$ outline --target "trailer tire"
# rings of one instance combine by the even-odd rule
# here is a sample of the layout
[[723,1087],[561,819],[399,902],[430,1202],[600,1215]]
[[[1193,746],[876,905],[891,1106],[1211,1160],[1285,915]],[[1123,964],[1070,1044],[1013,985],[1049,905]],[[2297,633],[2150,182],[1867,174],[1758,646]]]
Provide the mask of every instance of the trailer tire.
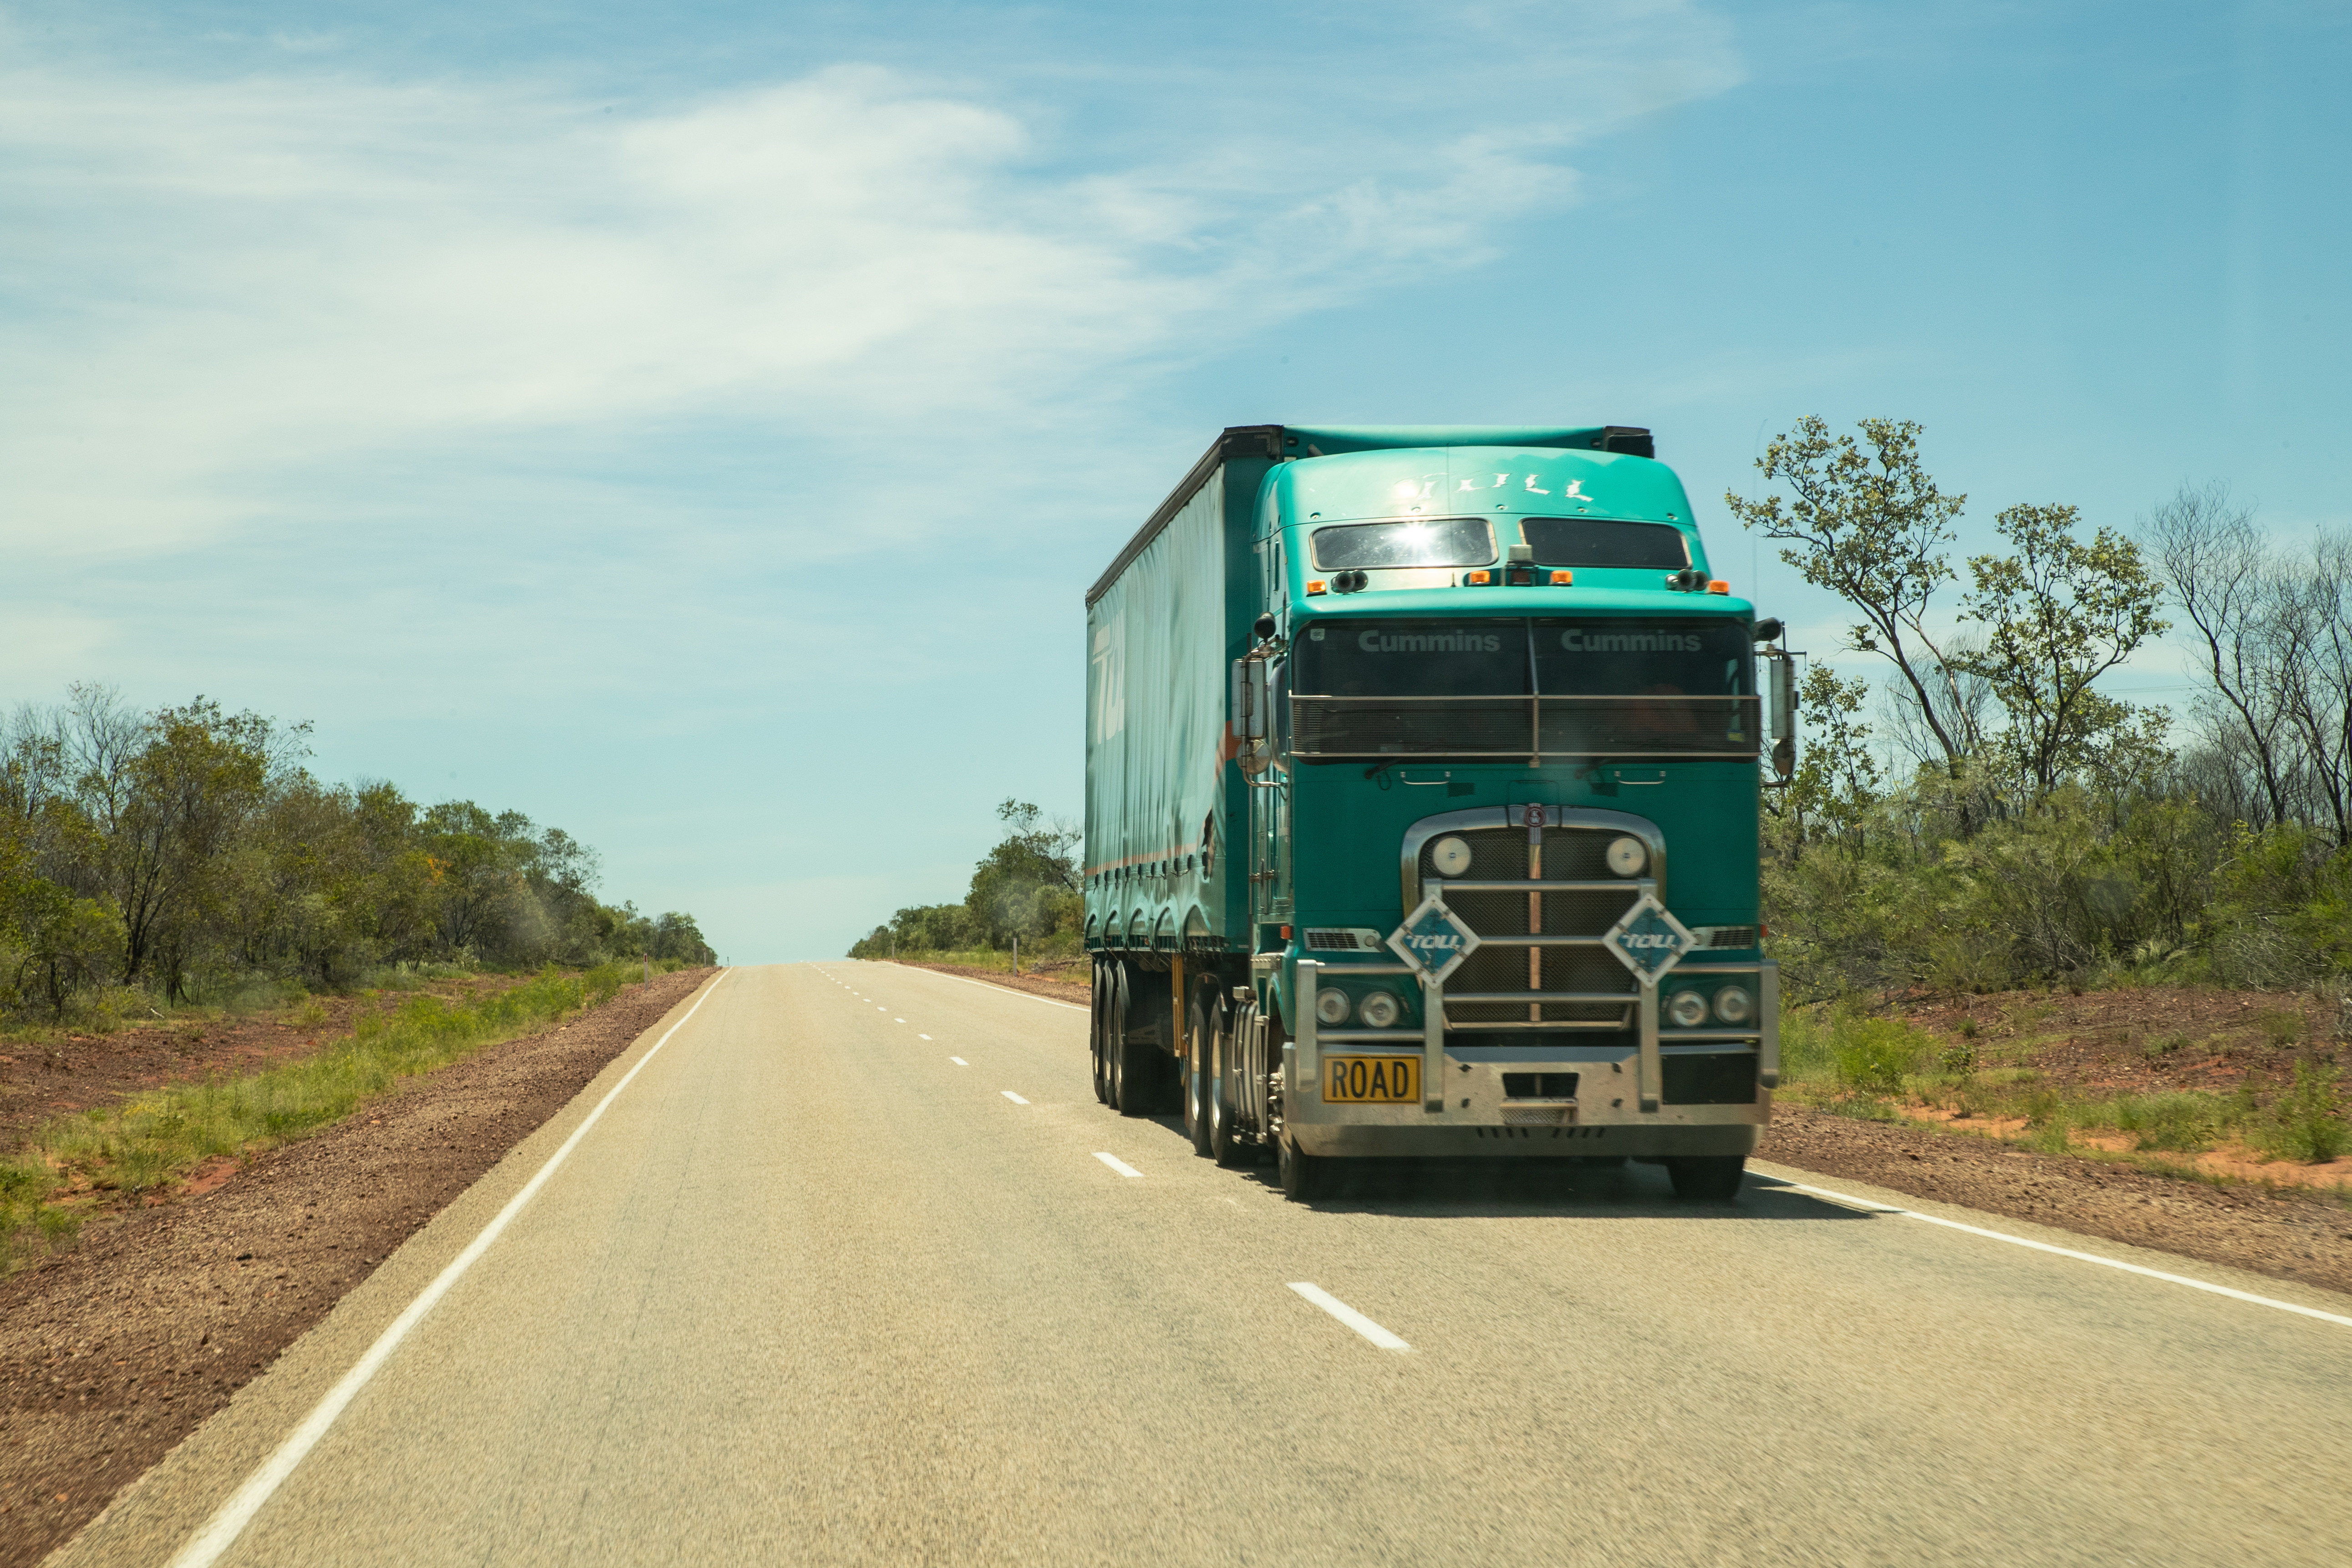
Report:
[[1286,1197],[1292,1202],[1305,1203],[1324,1195],[1328,1190],[1333,1162],[1330,1157],[1309,1155],[1301,1151],[1293,1139],[1284,1138],[1280,1143],[1277,1155],[1281,1185]]
[[1093,982],[1090,991],[1090,1019],[1089,1044],[1091,1074],[1097,1101],[1108,1105],[1111,1101],[1105,1040],[1108,1033],[1106,1017],[1112,986],[1113,966],[1098,957],[1093,963]]
[[1209,1101],[1205,1054],[1223,1011],[1207,993],[1196,997],[1190,1011],[1186,1049],[1181,1067],[1181,1093],[1186,1131],[1196,1153],[1206,1157],[1212,1152],[1209,1119]]
[[1138,1117],[1157,1112],[1163,1097],[1164,1072],[1159,1058],[1162,1054],[1148,1042],[1136,1039],[1128,1027],[1130,994],[1123,965],[1112,1003],[1110,1033],[1107,1047],[1112,1062],[1111,1078],[1113,1102],[1122,1116]]
[[1688,1201],[1728,1202],[1737,1196],[1744,1175],[1744,1156],[1675,1156],[1664,1161],[1676,1197]]

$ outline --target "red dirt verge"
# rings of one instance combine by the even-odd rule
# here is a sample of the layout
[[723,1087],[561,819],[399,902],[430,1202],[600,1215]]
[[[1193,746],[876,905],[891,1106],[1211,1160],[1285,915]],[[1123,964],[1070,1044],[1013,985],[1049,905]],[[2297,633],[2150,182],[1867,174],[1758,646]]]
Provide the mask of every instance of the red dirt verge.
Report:
[[243,1163],[203,1169],[173,1201],[92,1221],[77,1247],[0,1280],[0,1568],[36,1564],[270,1363],[395,1248],[587,1086],[596,1074],[713,972],[703,968],[657,976],[554,1030],[486,1047],[468,1058],[419,1078],[341,1122]]
[[2329,1198],[2278,1192],[2247,1184],[2215,1184],[2136,1169],[2126,1164],[2020,1150],[1990,1138],[1943,1132],[1915,1125],[1863,1121],[1783,1103],[1776,1104],[1757,1159],[1824,1174],[1847,1177],[1905,1194],[2346,1292],[2352,1292],[2352,1207]]

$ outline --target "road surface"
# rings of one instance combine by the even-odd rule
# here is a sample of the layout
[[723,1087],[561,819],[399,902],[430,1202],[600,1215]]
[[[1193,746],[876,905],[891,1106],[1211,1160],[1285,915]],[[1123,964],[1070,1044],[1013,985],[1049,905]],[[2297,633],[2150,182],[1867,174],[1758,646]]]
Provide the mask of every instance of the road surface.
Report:
[[[1654,1167],[1530,1181],[1526,1171],[1387,1178],[1308,1208],[1285,1203],[1266,1171],[1217,1171],[1166,1121],[1122,1120],[1091,1096],[1083,1011],[928,972],[847,962],[731,971],[650,1061],[656,1028],[54,1560],[69,1564],[170,1563],[233,1496],[634,1068],[567,1160],[413,1327],[212,1561],[229,1565],[534,1563],[2318,1563],[2352,1561],[2352,1327],[1831,1200],[1754,1174],[1736,1205],[1679,1205]],[[1905,1206],[2340,1314],[2342,1297],[1899,1198]]]

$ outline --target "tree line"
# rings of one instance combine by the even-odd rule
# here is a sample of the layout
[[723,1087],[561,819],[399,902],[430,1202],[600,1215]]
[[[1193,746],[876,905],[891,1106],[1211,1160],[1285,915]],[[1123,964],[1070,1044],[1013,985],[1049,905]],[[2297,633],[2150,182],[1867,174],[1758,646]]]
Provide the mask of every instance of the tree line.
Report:
[[851,945],[848,957],[887,957],[911,953],[1005,950],[1018,938],[1027,952],[1043,954],[1077,952],[1083,922],[1082,875],[1077,856],[1082,834],[1067,823],[1047,820],[1037,805],[1009,798],[997,807],[1001,838],[975,866],[962,901],[903,908]]
[[[1811,664],[1800,690],[1806,738],[1793,784],[1766,798],[1766,914],[1785,973],[1800,996],[1867,988],[1980,989],[2129,977],[2273,987],[2336,981],[2352,963],[2352,540],[2324,533],[2299,549],[2276,545],[2221,485],[2185,486],[2124,530],[2085,527],[2071,504],[2017,503],[1991,520],[2000,547],[1955,565],[1949,556],[1967,495],[1944,491],[1921,458],[1916,422],[1867,418],[1847,435],[1809,417],[1770,443],[1756,466],[1777,489],[1758,498],[1726,495],[1734,517],[1772,541],[1806,582],[1838,594],[1854,614],[1837,651],[1882,660],[1878,684]],[[2183,714],[2115,700],[2095,684],[2178,623],[2195,632],[2200,650],[2198,690]]]
[[[2322,533],[2297,547],[2276,543],[2221,485],[2185,486],[2126,528],[2087,525],[2073,503],[2021,500],[1991,518],[1994,548],[1954,561],[1967,493],[1945,489],[1922,456],[1917,422],[1870,417],[1844,434],[1811,416],[1772,440],[1758,461],[1765,494],[1725,496],[1732,517],[1780,545],[1780,559],[1852,611],[1834,653],[1880,660],[1883,677],[1843,675],[1817,656],[1799,690],[1804,735],[1794,781],[1765,794],[1764,915],[1790,993],[1801,1000],[1864,990],[1978,990],[2131,978],[2263,987],[2340,984],[2352,967],[2352,535]],[[1044,824],[1035,805],[1005,801],[1001,840],[978,865],[961,902],[904,909],[852,946],[853,956],[1079,942],[1076,832]],[[2177,625],[2195,638],[2199,689],[2181,711],[2116,699],[2099,686]]]
[[708,963],[715,957],[688,914],[653,915],[596,900],[597,854],[562,830],[460,800],[423,806],[389,784],[329,784],[305,769],[309,724],[285,725],[204,699],[149,712],[135,711],[106,687],[75,685],[63,703],[21,705],[0,726],[0,1013],[67,1018],[81,1008],[215,1001],[256,986],[351,987],[388,965],[430,963],[512,968],[631,958]]

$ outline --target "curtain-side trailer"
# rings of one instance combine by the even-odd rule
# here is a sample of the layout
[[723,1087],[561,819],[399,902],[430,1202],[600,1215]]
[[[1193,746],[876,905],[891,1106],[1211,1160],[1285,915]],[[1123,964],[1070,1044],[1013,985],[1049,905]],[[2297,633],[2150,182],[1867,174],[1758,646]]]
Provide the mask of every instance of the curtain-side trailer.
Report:
[[1349,1157],[1488,1156],[1658,1161],[1685,1197],[1729,1197],[1767,1120],[1778,1069],[1777,971],[1759,951],[1758,791],[1793,765],[1790,663],[1778,631],[1712,574],[1684,488],[1641,428],[1323,427],[1258,426],[1226,429],[1087,592],[1085,923],[1095,972],[1091,1043],[1097,1095],[1129,1115],[1181,1108],[1197,1150],[1224,1164],[1276,1157],[1286,1194],[1311,1197]]

